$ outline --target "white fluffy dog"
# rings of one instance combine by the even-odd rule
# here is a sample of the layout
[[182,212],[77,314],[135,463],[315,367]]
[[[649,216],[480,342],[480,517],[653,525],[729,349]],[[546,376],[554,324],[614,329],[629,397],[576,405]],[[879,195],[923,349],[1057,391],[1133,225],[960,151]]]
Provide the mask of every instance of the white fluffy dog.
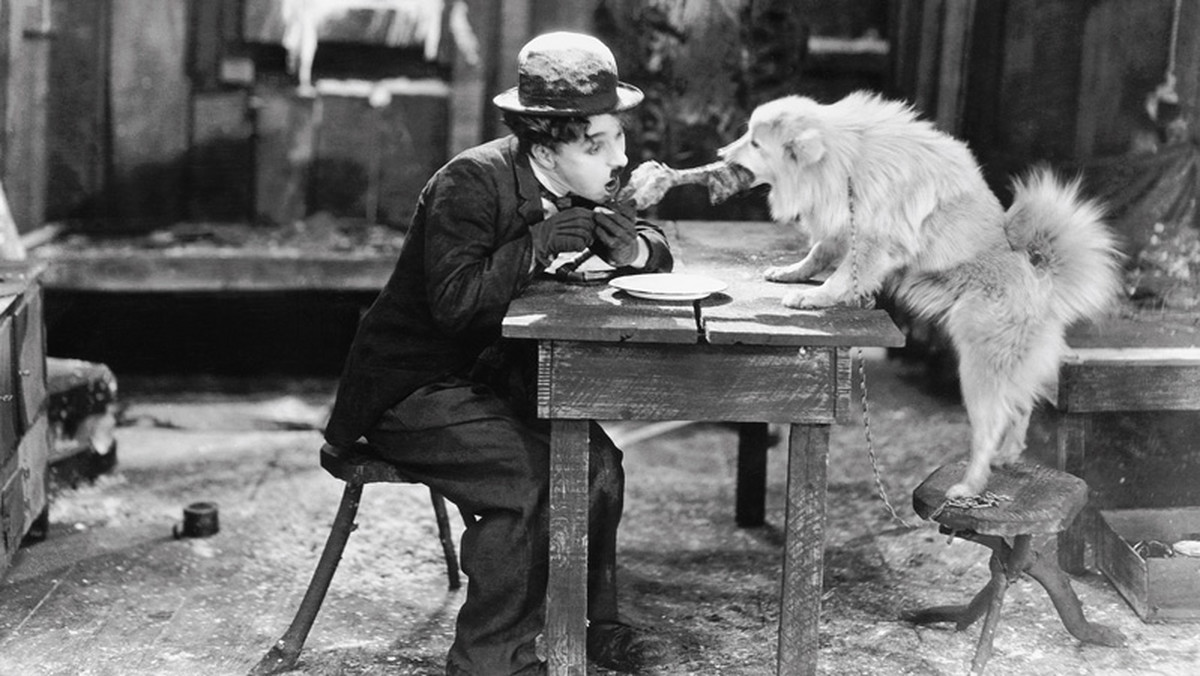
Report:
[[922,122],[908,106],[860,91],[830,105],[793,95],[765,103],[752,112],[747,133],[719,152],[725,161],[753,172],[755,185],[770,185],[768,200],[775,221],[798,223],[812,236],[808,256],[793,265],[766,270],[768,280],[799,283],[835,265],[825,282],[788,292],[783,302],[790,307],[819,307],[856,301],[888,285],[899,301],[920,316],[940,323],[957,351],[961,388],[971,427],[970,459],[963,479],[946,492],[950,498],[978,495],[985,489],[992,467],[1016,461],[1024,448],[1029,418],[1036,400],[1053,394],[1067,326],[1078,320],[1099,315],[1119,294],[1119,259],[1113,236],[1102,222],[1101,208],[1080,198],[1078,182],[1061,183],[1046,169],[1014,183],[1014,202],[1006,212],[987,186],[967,145]]

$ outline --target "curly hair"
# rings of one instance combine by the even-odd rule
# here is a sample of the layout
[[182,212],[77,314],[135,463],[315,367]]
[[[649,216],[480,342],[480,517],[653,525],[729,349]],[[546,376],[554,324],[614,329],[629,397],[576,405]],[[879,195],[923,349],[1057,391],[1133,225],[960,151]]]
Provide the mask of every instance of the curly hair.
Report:
[[[518,139],[520,152],[529,152],[533,145],[543,145],[555,151],[560,145],[577,141],[585,137],[590,123],[590,116],[550,116],[504,111],[502,118],[504,123]],[[629,117],[623,113],[615,113],[623,127],[627,125]]]

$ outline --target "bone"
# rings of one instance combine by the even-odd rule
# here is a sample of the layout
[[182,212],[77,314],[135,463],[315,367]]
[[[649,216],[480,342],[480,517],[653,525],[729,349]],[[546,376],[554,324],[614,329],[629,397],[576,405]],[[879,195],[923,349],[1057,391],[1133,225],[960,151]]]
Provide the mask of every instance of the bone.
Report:
[[722,161],[718,161],[699,167],[680,170],[669,167],[659,162],[651,160],[641,164],[633,170],[627,184],[618,195],[618,201],[632,201],[638,210],[643,210],[658,204],[672,188],[682,185],[693,184],[707,186],[710,204],[720,204],[732,196],[752,186],[753,174],[743,167]]

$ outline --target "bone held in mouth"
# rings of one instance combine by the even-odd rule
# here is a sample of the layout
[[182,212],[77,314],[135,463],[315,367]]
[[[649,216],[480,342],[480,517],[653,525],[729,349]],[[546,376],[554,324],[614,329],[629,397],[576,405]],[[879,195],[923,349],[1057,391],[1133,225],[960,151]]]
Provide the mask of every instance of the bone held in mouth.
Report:
[[677,186],[689,184],[705,185],[708,189],[710,204],[718,204],[753,185],[753,174],[743,167],[723,161],[714,162],[700,167],[678,170],[652,160],[641,164],[632,171],[628,182],[618,195],[618,201],[633,201],[639,211],[658,204],[669,190]]

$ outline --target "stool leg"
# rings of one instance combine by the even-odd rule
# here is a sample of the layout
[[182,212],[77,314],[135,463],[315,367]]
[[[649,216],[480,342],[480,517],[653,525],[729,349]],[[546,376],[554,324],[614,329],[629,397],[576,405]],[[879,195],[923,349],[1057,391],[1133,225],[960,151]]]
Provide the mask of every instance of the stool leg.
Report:
[[963,631],[982,616],[995,592],[994,588],[994,580],[990,580],[972,599],[967,605],[948,605],[931,607],[902,614],[902,620],[921,625],[943,622],[954,622],[956,631]]
[[985,666],[992,653],[995,632],[999,622],[1001,610],[1009,582],[1007,571],[999,553],[994,553],[989,562],[992,578],[987,588],[991,590],[991,594],[987,607],[985,620],[977,644],[971,667],[971,674],[982,674]]
[[442,546],[447,569],[450,590],[458,590],[461,586],[459,565],[453,540],[450,531],[449,520],[444,497],[431,487],[430,494],[437,523],[439,538]]
[[1084,642],[1113,647],[1125,646],[1126,638],[1120,631],[1106,626],[1090,622],[1084,617],[1080,601],[1070,585],[1069,580],[1059,566],[1045,557],[1036,555],[1026,572],[1046,590],[1066,629],[1077,639]]
[[250,676],[263,676],[291,669],[298,657],[321,605],[350,535],[354,528],[354,521],[358,508],[363,488],[361,483],[347,481],[335,519],[317,566],[295,617],[283,636],[276,642],[250,672]]
[[[902,614],[903,620],[917,624],[928,624],[940,622],[954,622],[958,631],[963,631],[980,618],[988,608],[997,591],[997,585],[1001,583],[994,576],[972,599],[967,605],[955,605],[937,606]],[[985,546],[993,551],[993,560],[998,555],[1003,562],[1009,555],[1011,550],[1001,537],[962,532],[954,534],[958,537]]]

